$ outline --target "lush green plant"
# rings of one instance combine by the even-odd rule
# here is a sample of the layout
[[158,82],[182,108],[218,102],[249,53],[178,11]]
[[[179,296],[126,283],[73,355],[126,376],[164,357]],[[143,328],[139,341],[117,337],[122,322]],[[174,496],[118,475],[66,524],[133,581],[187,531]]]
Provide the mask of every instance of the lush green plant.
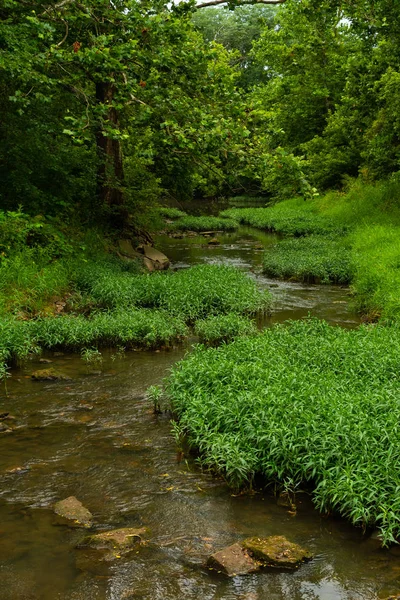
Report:
[[235,313],[228,313],[230,314],[219,316],[213,316],[196,322],[195,327],[195,332],[201,342],[210,345],[217,345],[223,342],[229,342],[239,337],[255,334],[257,329],[253,321],[248,318],[239,315]]
[[187,213],[177,208],[171,207],[166,207],[162,206],[158,208],[158,210],[159,214],[164,217],[170,219],[177,219],[185,217],[187,217]]
[[234,486],[244,485],[261,473],[267,482],[277,482],[283,485],[290,480],[293,486],[308,483],[313,486],[313,499],[318,509],[325,512],[335,511],[350,519],[355,525],[380,527],[385,544],[400,536],[400,472],[398,468],[400,443],[398,423],[400,418],[398,357],[400,352],[400,327],[364,326],[354,330],[344,330],[313,319],[272,327],[257,336],[242,338],[216,349],[199,346],[174,368],[167,385],[172,407],[179,419],[180,428],[192,446],[200,451],[200,460],[203,465],[221,471]]
[[311,283],[330,283],[347,284],[351,282],[353,274],[352,256],[349,248],[350,244],[346,238],[327,236],[312,236],[283,240],[276,245],[267,249],[264,254],[263,263],[263,271],[267,276]]
[[171,314],[181,316],[190,322],[211,315],[223,314],[228,312],[253,313],[267,309],[270,303],[270,293],[260,291],[253,280],[237,269],[225,266],[200,265],[174,273],[157,273],[146,275],[134,275],[124,272],[116,272],[105,264],[100,265],[84,265],[77,277],[77,285],[87,292],[90,298],[103,308],[118,307],[151,307],[164,309]]
[[[119,310],[104,312],[93,314],[89,319],[82,316],[61,316],[54,318],[40,319],[27,323],[31,337],[38,346],[45,348],[51,348],[60,347],[70,349],[78,349],[84,347],[94,347],[95,351],[97,347],[123,345],[127,347],[138,347],[155,348],[161,345],[170,345],[184,336],[187,331],[184,322],[178,317],[173,317],[162,311],[145,309],[131,310]],[[91,357],[93,351],[88,351]]]
[[322,234],[334,232],[342,233],[344,229],[342,225],[336,223],[322,214],[318,214],[316,205],[314,201],[310,201],[306,202],[301,199],[293,199],[293,200],[282,202],[270,207],[262,208],[236,208],[228,209],[220,213],[220,216],[234,219],[241,223],[272,232],[277,232],[289,236],[301,236],[311,234]]
[[220,230],[227,231],[232,231],[238,228],[238,222],[230,218],[221,218],[209,216],[189,216],[180,218],[172,224],[169,225],[168,229],[172,231],[184,231],[188,230],[201,232],[202,231],[216,231]]

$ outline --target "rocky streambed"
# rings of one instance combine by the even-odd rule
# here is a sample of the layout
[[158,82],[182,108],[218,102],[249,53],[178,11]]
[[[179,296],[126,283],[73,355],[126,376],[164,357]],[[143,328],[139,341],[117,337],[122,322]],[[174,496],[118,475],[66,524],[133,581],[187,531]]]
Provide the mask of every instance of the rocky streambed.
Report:
[[[30,360],[19,370],[12,372],[7,397],[2,389],[0,408],[0,568],[1,579],[0,600],[41,600],[204,599],[209,600],[356,599],[370,600],[396,594],[400,587],[400,555],[396,547],[382,551],[379,540],[365,535],[338,518],[321,516],[314,511],[307,493],[277,499],[272,492],[233,495],[223,480],[199,471],[193,458],[175,445],[168,414],[155,415],[145,392],[149,385],[159,384],[172,365],[188,350],[189,346],[155,352],[129,352],[123,356],[112,350],[103,353],[102,364],[86,365],[78,355],[48,355]],[[358,320],[349,310],[347,289],[272,282],[258,272],[262,251],[258,245],[269,243],[260,233],[243,230],[218,236],[219,244],[210,246],[199,237],[157,240],[157,246],[171,258],[173,267],[182,267],[198,262],[228,262],[251,272],[261,285],[272,286],[277,298],[275,312],[261,327],[290,316],[303,316],[309,312],[345,326],[355,326]],[[284,539],[306,550],[305,561],[300,560],[294,571],[276,567],[254,555],[254,540]],[[233,569],[227,578],[222,564],[210,570],[211,562],[224,556],[231,547],[254,562],[247,575],[240,575]],[[64,377],[32,379],[32,372],[52,369]],[[61,515],[54,514],[54,507],[68,498]],[[84,510],[66,520],[65,510]],[[280,548],[282,559],[289,549]]]

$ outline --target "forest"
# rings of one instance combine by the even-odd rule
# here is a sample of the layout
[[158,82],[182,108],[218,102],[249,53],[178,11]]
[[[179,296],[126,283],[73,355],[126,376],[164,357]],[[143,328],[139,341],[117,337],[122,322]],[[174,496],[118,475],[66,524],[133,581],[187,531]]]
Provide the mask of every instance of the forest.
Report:
[[[289,513],[296,518],[296,499],[305,493],[323,519],[344,519],[366,540],[372,531],[379,548],[395,547],[400,539],[399,403],[400,301],[400,8],[395,0],[181,0],[0,0],[0,444],[8,461],[0,472],[10,477],[21,451],[6,444],[20,435],[6,415],[31,404],[37,386],[55,386],[65,402],[71,388],[56,358],[103,377],[114,368],[126,386],[123,361],[134,360],[144,368],[137,406],[165,422],[165,436],[199,475],[220,478],[235,498],[260,494],[289,498]],[[396,578],[373,587],[379,597],[399,592]],[[142,598],[186,598],[182,591],[156,592]],[[49,507],[62,493],[52,487],[42,504]],[[6,481],[4,495],[24,493]],[[109,457],[128,473],[130,467],[110,452]],[[107,409],[117,420],[119,399]],[[80,494],[95,502],[87,485]],[[132,597],[107,595],[105,587],[99,599]],[[346,590],[347,575],[338,576]]]

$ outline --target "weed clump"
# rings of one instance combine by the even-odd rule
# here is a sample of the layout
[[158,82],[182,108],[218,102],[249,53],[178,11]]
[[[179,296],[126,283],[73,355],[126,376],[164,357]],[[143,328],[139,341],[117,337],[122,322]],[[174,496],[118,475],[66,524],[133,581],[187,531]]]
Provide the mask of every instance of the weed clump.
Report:
[[305,237],[288,239],[283,240],[265,252],[263,260],[263,271],[267,276],[310,283],[321,283],[350,284],[353,274],[353,261],[348,241],[344,238],[328,236],[326,237],[313,235]]
[[304,482],[314,487],[312,494],[316,507],[323,512],[335,511],[359,526],[380,528],[385,544],[400,537],[400,470],[399,399],[400,385],[398,359],[400,352],[400,327],[363,326],[355,330],[345,330],[314,319],[269,328],[257,336],[242,338],[218,348],[197,347],[194,352],[175,366],[167,384],[167,389],[173,409],[179,419],[179,430],[200,453],[202,465],[223,473],[233,486],[248,484],[257,473],[263,475],[266,482],[290,483],[295,488]]
[[220,316],[213,316],[196,322],[195,327],[195,332],[199,337],[200,342],[205,344],[214,346],[224,342],[230,342],[239,337],[256,334],[257,329],[253,321],[247,318],[234,313]]

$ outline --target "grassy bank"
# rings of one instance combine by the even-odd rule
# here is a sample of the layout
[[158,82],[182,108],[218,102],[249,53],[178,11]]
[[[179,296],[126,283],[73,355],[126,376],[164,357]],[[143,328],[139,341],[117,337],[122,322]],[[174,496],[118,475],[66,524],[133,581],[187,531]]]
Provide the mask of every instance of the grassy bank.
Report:
[[265,330],[262,334],[241,339],[216,349],[198,348],[175,367],[167,386],[173,409],[179,418],[179,428],[191,445],[200,451],[200,460],[203,465],[223,473],[232,485],[238,486],[251,482],[256,474],[261,474],[267,482],[276,482],[294,491],[306,483],[312,486],[314,503],[320,511],[340,513],[356,525],[381,527],[385,542],[389,542],[400,535],[400,474],[396,468],[400,450],[398,423],[400,419],[398,358],[400,353],[400,332],[398,327],[365,326],[349,331],[315,320],[307,320]]
[[149,274],[141,272],[140,265],[134,261],[124,261],[109,252],[111,243],[96,233],[83,237],[77,232],[66,243],[66,237],[57,238],[58,230],[53,226],[30,246],[32,220],[23,215],[15,219],[11,216],[10,227],[21,232],[20,239],[12,236],[9,244],[4,247],[0,262],[0,380],[5,374],[6,366],[24,359],[30,353],[46,348],[80,349],[116,345],[152,348],[171,345],[188,333],[188,325],[207,317],[234,313],[233,320],[241,314],[253,314],[267,309],[270,304],[270,294],[259,290],[253,281],[242,272],[231,267],[201,265],[177,273],[161,272]]
[[389,321],[397,321],[400,317],[400,183],[393,181],[373,185],[356,181],[346,193],[332,192],[314,200],[292,199],[264,208],[229,209],[220,214],[245,224],[299,239],[285,240],[266,252],[264,260],[265,272],[271,276],[296,279],[302,281],[316,281],[340,283],[351,283],[357,307],[367,320],[383,319]]

